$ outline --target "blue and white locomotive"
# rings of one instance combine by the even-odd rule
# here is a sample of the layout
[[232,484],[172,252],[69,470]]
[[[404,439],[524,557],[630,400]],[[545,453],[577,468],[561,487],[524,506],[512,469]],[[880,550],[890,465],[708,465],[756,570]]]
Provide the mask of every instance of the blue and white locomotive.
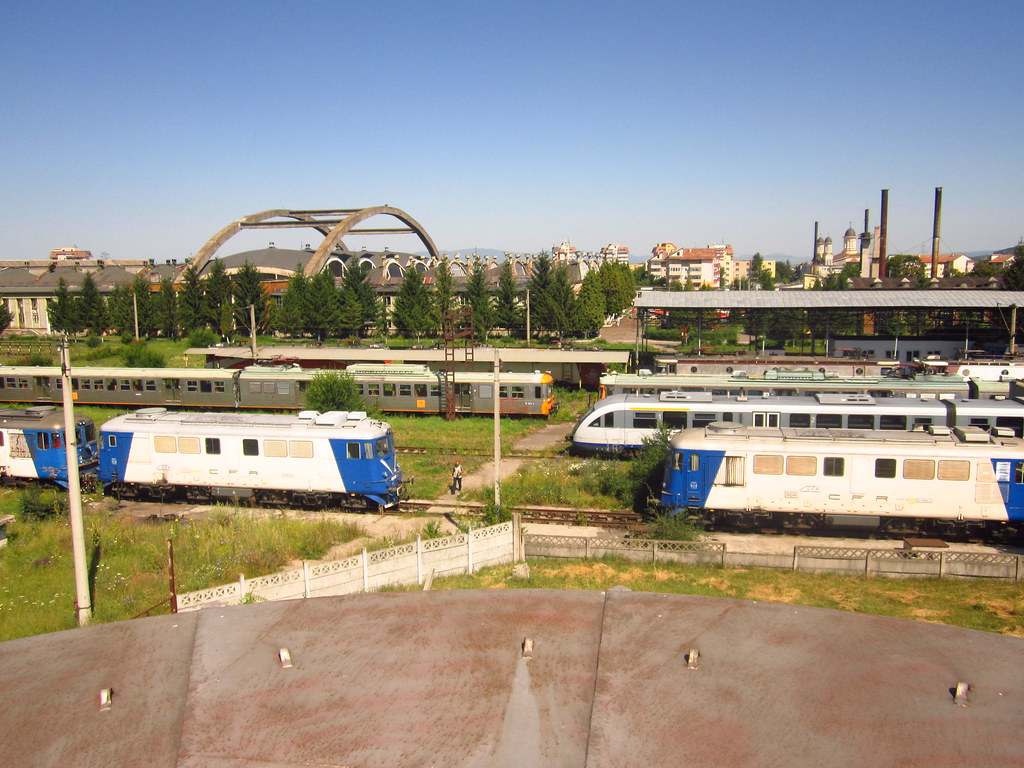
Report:
[[[68,476],[64,412],[53,406],[35,406],[24,410],[0,409],[0,477],[5,479],[45,481],[67,488]],[[87,417],[76,417],[75,426],[77,441],[79,472],[87,477],[95,473],[99,455],[94,422]]]
[[864,526],[892,533],[929,532],[944,535],[1019,535],[1024,529],[1024,441],[1007,428],[949,427],[936,426],[917,432],[812,429],[757,428],[717,422],[702,428],[684,430],[671,438],[662,494],[662,508],[669,514],[684,514],[706,525],[724,524],[742,527],[788,527],[806,530]]
[[228,498],[246,498],[263,505],[294,505],[379,510],[397,505],[402,487],[402,473],[396,459],[393,434],[388,424],[370,418],[363,412],[327,412],[305,411],[295,415],[170,412],[160,406],[113,418],[101,427],[99,479],[108,491],[124,498],[171,498],[180,496],[199,503]]

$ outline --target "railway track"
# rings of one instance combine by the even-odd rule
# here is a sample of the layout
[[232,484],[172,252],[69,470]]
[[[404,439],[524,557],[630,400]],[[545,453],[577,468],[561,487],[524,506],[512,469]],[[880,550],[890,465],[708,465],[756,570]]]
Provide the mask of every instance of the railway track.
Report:
[[[457,455],[462,458],[469,457],[477,457],[492,461],[494,457],[493,451],[484,451],[472,452],[447,448],[411,446],[395,446],[395,453],[402,454],[424,455],[428,454],[453,456]],[[550,455],[535,451],[506,451],[502,450],[501,458],[524,458],[531,459],[550,458]]]
[[[510,508],[521,515],[523,523],[544,523],[627,529],[633,530],[642,527],[643,522],[641,516],[634,512],[622,510],[581,509],[558,507],[517,506]],[[453,512],[460,514],[476,515],[482,511],[484,505],[476,502],[438,502],[422,500],[411,500],[402,503],[403,510],[397,511],[389,511],[384,514],[400,514],[411,509],[425,511],[429,509],[445,510],[449,514]]]

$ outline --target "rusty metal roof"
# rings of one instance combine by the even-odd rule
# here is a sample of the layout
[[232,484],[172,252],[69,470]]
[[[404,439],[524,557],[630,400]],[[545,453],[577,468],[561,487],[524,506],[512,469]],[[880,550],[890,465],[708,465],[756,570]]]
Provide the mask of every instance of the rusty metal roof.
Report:
[[[613,590],[602,592],[510,590],[389,593],[234,606],[37,636],[0,644],[0,681],[5,699],[0,722],[0,753],[20,765],[123,766],[501,766],[1021,765],[1024,761],[1024,666],[1020,639],[932,624],[777,604]],[[964,707],[953,702],[957,683],[970,684]],[[99,705],[102,689],[113,689],[108,710]],[[533,640],[532,656],[524,658],[523,639]],[[690,648],[700,651],[692,665],[686,660]]]

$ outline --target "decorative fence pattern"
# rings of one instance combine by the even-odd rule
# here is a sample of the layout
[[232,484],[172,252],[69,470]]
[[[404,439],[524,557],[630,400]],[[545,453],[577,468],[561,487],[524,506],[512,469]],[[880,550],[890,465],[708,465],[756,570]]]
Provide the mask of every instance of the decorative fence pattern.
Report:
[[439,576],[474,572],[476,568],[512,562],[521,549],[518,516],[511,521],[442,538],[422,540],[368,553],[365,549],[358,555],[339,561],[304,563],[302,568],[251,579],[240,576],[238,582],[178,595],[178,611],[195,610],[207,605],[232,605],[252,599],[277,600],[367,592],[393,585],[422,584],[428,575]]
[[714,564],[737,567],[754,566],[818,572],[895,577],[921,577],[996,578],[1020,581],[1024,578],[1024,556],[1009,554],[961,552],[940,550],[851,548],[818,546],[795,546],[792,555],[728,552],[722,543],[678,542],[638,539],[613,539],[529,534],[524,537],[524,553],[528,557],[598,558],[609,555],[645,562],[672,562],[694,564]]

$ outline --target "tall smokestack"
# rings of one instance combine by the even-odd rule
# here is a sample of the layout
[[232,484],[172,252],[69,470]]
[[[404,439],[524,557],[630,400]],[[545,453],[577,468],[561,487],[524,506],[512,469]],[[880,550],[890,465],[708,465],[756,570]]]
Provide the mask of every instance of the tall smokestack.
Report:
[[887,228],[888,206],[888,189],[881,190],[881,198],[880,229],[878,246],[879,252],[879,267],[878,271],[879,277],[885,278],[887,274],[887,266],[886,262],[887,254]]
[[942,187],[935,187],[935,194],[932,246],[932,253],[931,276],[933,279],[937,278],[940,234],[942,195]]
[[865,209],[864,218],[864,229],[860,237],[860,245],[861,277],[871,277],[870,249],[872,237],[869,227],[869,209]]
[[814,227],[814,238],[812,246],[812,254],[811,265],[817,263],[817,246],[819,235],[819,222],[815,220]]

